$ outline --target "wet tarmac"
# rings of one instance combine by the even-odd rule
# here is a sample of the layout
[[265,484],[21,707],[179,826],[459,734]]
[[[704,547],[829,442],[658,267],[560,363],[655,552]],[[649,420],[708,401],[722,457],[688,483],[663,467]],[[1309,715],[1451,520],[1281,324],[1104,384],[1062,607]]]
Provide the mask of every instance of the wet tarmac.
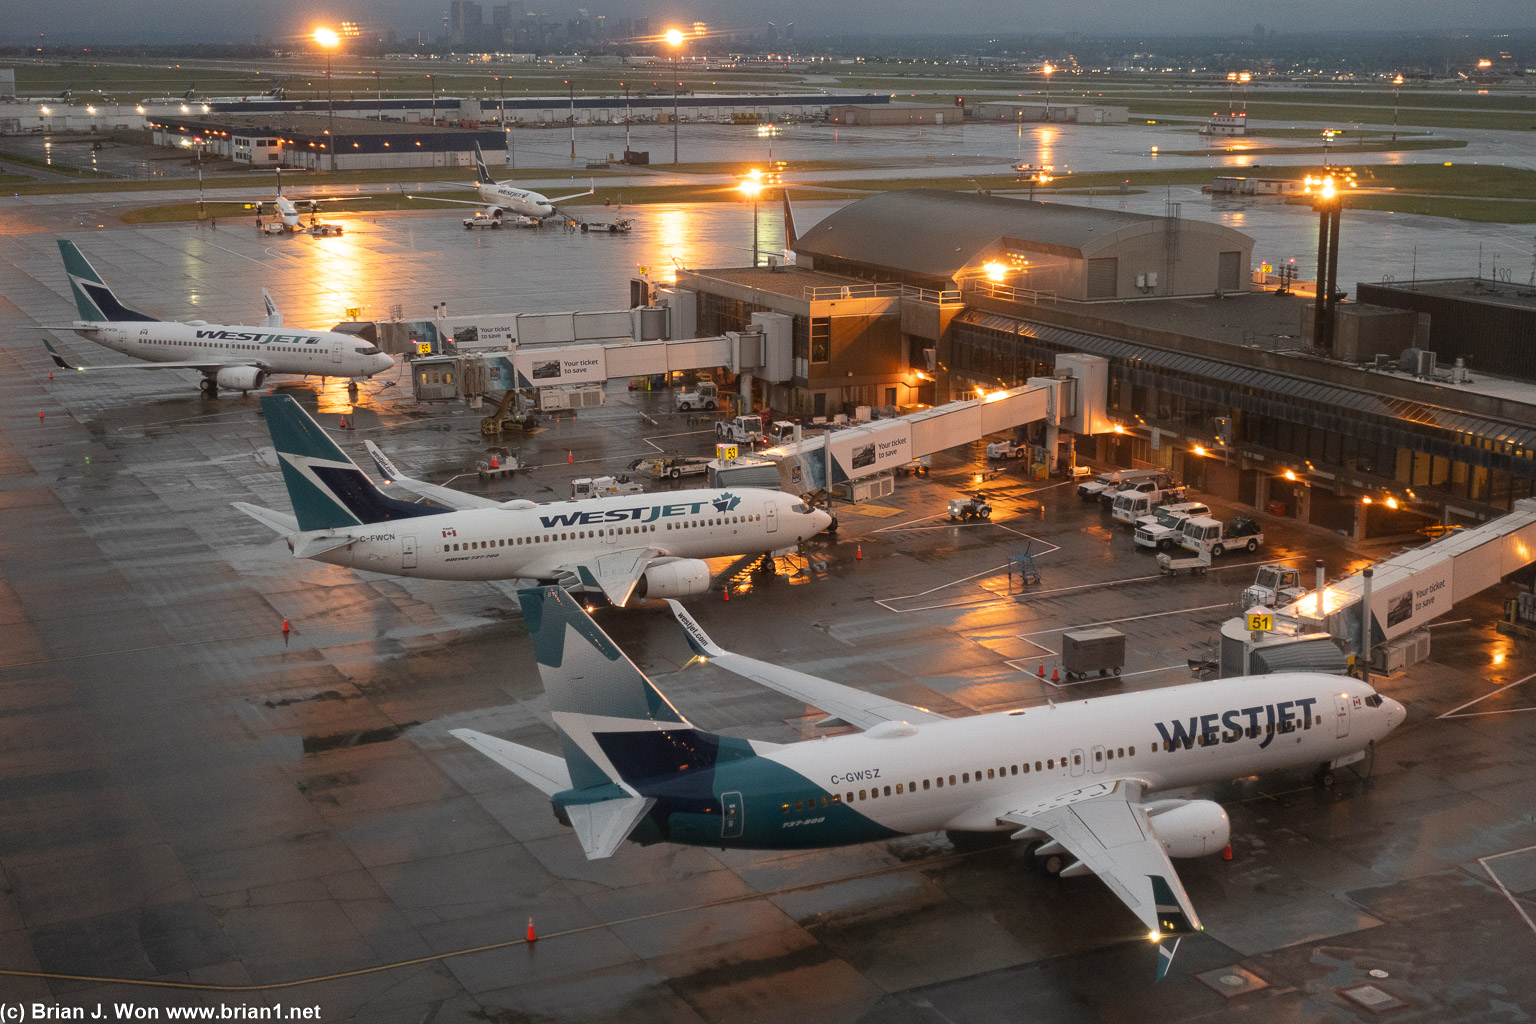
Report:
[[[32,324],[70,316],[50,234],[7,236],[0,266],[0,623],[0,972],[0,1002],[322,1006],[325,1021],[877,1021],[1368,1020],[1384,1005],[1405,1021],[1522,1021],[1536,1010],[1536,787],[1536,652],[1492,630],[1508,587],[1487,591],[1435,627],[1432,659],[1380,686],[1411,712],[1363,780],[1350,770],[1327,792],[1301,772],[1207,787],[1232,813],[1235,856],[1178,863],[1207,932],[1184,942],[1169,980],[1153,984],[1153,954],[1134,919],[1096,879],[1048,878],[1018,846],[923,836],[835,851],[762,854],[628,845],[610,860],[589,863],[540,795],[446,734],[465,725],[548,750],[554,738],[514,602],[497,586],[400,580],[300,561],[229,502],[287,506],[254,398],[203,400],[182,372],[49,375]],[[1162,578],[1121,529],[1055,482],[1026,482],[1012,469],[983,484],[998,510],[990,523],[956,526],[939,517],[946,498],[975,487],[983,452],[974,444],[937,457],[931,478],[902,480],[893,499],[841,513],[842,529],[768,580],[724,559],[712,567],[736,589],[689,602],[704,627],[724,646],[961,715],[1187,681],[1255,568],[1238,554],[1203,578]],[[376,307],[599,308],[623,302],[623,279],[637,239],[506,232],[468,237],[434,217],[379,217],[338,239],[259,241],[251,230],[106,229],[80,241],[124,297],[163,296],[164,312],[256,309],[256,289],[270,285],[296,323],[319,322],[346,297]],[[570,477],[617,470],[648,450],[708,451],[712,431],[666,410],[666,398],[612,386],[605,406],[507,440],[531,470],[490,486],[464,475],[455,485],[504,497],[563,498]],[[598,618],[682,711],[703,728],[785,742],[806,737],[809,708],[690,660],[671,618],[645,609]],[[356,459],[373,437],[406,469],[441,481],[468,472],[485,451],[476,412],[410,403],[406,387],[374,384],[352,410],[342,387],[285,387],[332,428],[344,412],[356,429],[332,433]],[[1124,676],[1065,688],[1048,681],[1064,627],[1111,622],[1131,638]],[[1389,552],[1264,516],[1271,558],[1325,559],[1332,575]],[[679,209],[679,233],[707,259],[728,249],[741,225]],[[1043,582],[1024,591],[1004,565],[1025,549],[1037,558]],[[80,358],[113,358],[81,340],[68,342]],[[646,228],[665,240],[666,210]]]

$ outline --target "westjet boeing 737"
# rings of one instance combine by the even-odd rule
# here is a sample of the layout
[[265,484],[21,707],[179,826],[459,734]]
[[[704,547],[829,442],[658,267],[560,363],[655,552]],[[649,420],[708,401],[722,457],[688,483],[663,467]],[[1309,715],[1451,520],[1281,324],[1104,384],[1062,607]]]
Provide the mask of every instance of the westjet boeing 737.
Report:
[[267,319],[261,326],[221,325],[199,320],[184,322],[161,321],[124,305],[71,241],[59,240],[58,244],[81,320],[65,325],[42,325],[44,330],[71,331],[98,344],[145,362],[88,366],[71,365],[48,341],[44,343],[57,367],[81,371],[113,371],[159,369],[190,369],[203,374],[202,391],[212,398],[222,388],[246,393],[259,388],[269,375],[368,378],[395,367],[394,358],[357,337],[336,332],[281,328],[281,316],[266,295]]
[[517,187],[510,182],[497,182],[491,177],[478,142],[475,146],[477,174],[475,188],[481,196],[481,201],[458,200],[434,196],[412,195],[408,199],[481,206],[486,217],[499,220],[505,211],[536,220],[543,220],[557,213],[557,204],[572,199],[593,194],[593,187],[583,192],[551,199],[539,193]]
[[1063,877],[1095,873],[1134,914],[1161,948],[1158,976],[1165,974],[1179,936],[1202,928],[1169,858],[1220,853],[1230,839],[1227,813],[1213,800],[1157,797],[1157,793],[1264,772],[1315,766],[1325,771],[1360,759],[1405,719],[1404,706],[1352,678],[1310,673],[1284,673],[1205,682],[954,719],[881,696],[724,651],[674,602],[669,602],[697,656],[830,714],[824,724],[851,725],[865,732],[788,745],[732,738],[698,730],[682,716],[567,593],[548,588],[520,592],[523,613],[564,757],[542,752],[471,730],[452,730],[455,735],[550,797],[558,820],[574,829],[589,860],[608,857],[628,838],[643,844],[665,842],[720,848],[797,849],[839,846],[936,831],[1012,831]]
[[522,498],[503,502],[400,477],[382,453],[370,449],[391,479],[450,507],[444,508],[402,501],[385,495],[291,397],[264,395],[261,401],[295,515],[290,515],[242,502],[233,506],[282,535],[295,556],[386,574],[441,580],[554,582],[576,591],[600,593],[618,607],[634,599],[690,596],[706,592],[711,584],[706,558],[787,550],[827,528],[831,517],[782,492],[753,488],[730,490],[699,489],[540,504]]

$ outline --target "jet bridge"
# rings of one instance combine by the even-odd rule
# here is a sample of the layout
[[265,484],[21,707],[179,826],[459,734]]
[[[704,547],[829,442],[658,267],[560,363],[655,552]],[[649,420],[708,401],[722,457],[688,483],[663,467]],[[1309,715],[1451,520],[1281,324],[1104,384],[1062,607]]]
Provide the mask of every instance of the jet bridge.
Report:
[[[1288,638],[1331,637],[1331,646],[1358,655],[1369,650],[1374,670],[1391,672],[1425,659],[1429,653],[1428,622],[1449,612],[1453,606],[1536,561],[1536,499],[1520,499],[1510,513],[1475,528],[1455,532],[1425,546],[1401,552],[1373,566],[1369,584],[1361,572],[1316,589],[1274,610],[1275,634],[1250,635],[1244,617],[1231,619],[1221,627],[1222,674],[1248,674],[1251,654],[1284,646]],[[1362,644],[1368,593],[1369,644]],[[1285,659],[1265,658],[1270,670],[1277,670]]]

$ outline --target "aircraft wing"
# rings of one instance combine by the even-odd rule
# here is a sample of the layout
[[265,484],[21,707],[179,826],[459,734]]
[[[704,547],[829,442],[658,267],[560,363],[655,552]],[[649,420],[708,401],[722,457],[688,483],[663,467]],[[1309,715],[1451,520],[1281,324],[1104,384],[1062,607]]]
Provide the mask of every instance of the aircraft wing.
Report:
[[556,197],[548,198],[548,202],[552,205],[573,199],[595,194],[595,186],[583,192],[560,197]]
[[622,606],[627,602],[652,560],[661,556],[661,552],[652,547],[623,549],[605,553],[590,561],[573,566],[585,585],[599,587],[610,602],[617,606]]
[[226,361],[140,362],[87,366],[71,364],[53,347],[51,343],[44,339],[44,344],[56,366],[63,369],[85,371],[151,370],[158,369],[190,369],[205,372],[212,372],[229,367],[253,366],[262,369],[267,369],[266,365],[258,361]]
[[280,535],[286,537],[299,531],[297,519],[292,515],[243,502],[233,502],[232,507],[261,523]]
[[407,490],[432,500],[454,510],[460,510],[498,507],[502,503],[496,500],[411,478],[400,473],[392,462],[372,440],[365,440],[365,446],[386,482],[396,484]]
[[412,200],[432,201],[475,206],[483,208],[497,208],[497,204],[487,202],[483,200],[474,201],[453,199],[432,196],[416,195],[408,195],[404,198]]
[[900,721],[911,723],[946,720],[945,716],[879,695],[726,651],[717,646],[677,601],[668,599],[668,603],[683,629],[689,644],[696,653],[727,670],[821,709],[831,717],[817,724],[824,726],[847,724],[863,730],[885,722]]
[[[1015,824],[1049,834],[1051,840],[1079,860],[1062,873],[1080,874],[1089,871],[1098,876],[1145,925],[1158,942],[1203,929],[1142,803],[1143,787],[1134,779],[1115,779],[1064,792],[1047,801],[1033,802],[998,817],[998,822]],[[1167,967],[1160,963],[1160,977]]]

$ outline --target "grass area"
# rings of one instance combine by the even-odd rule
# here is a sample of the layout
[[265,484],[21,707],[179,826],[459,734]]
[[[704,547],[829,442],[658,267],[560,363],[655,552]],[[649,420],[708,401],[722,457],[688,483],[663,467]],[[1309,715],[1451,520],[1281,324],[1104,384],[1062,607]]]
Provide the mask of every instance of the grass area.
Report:
[[[1348,209],[1372,210],[1443,217],[1476,222],[1521,224],[1536,223],[1536,201],[1463,198],[1396,193],[1392,194],[1363,194],[1351,195],[1348,200]],[[1287,200],[1293,205],[1306,205],[1304,200]]]
[[1327,154],[1341,157],[1353,153],[1384,152],[1465,148],[1469,144],[1464,140],[1441,140],[1417,138],[1392,142],[1388,140],[1371,140],[1343,144],[1295,146],[1212,146],[1206,149],[1186,150],[1163,150],[1164,154],[1179,156],[1205,156],[1220,153],[1252,155],[1301,154]]
[[[7,152],[0,152],[0,164],[12,164],[58,174],[63,176],[100,181],[122,181],[118,177],[100,172],[56,162],[52,163],[35,157]],[[30,180],[31,176],[24,176],[26,180]],[[22,194],[29,194],[24,189]]]
[[[1364,187],[1382,187],[1405,191],[1455,196],[1509,199],[1527,199],[1536,196],[1536,171],[1520,168],[1480,164],[1448,164],[1368,165],[1355,169],[1358,183]],[[1319,169],[1313,168],[1306,173],[1317,173]]]
[[[1258,119],[1289,121],[1313,121],[1335,124],[1362,122],[1379,125],[1390,122],[1391,106],[1360,105],[1353,106],[1325,101],[1289,103],[1259,102],[1250,100],[1247,109],[1249,116]],[[1398,123],[1405,126],[1458,129],[1523,130],[1536,129],[1536,109],[1530,113],[1466,109],[1425,110],[1417,109],[1401,109]],[[1210,99],[1169,100],[1127,96],[1103,101],[1129,106],[1134,119],[1148,115],[1208,116],[1214,108]]]
[[29,175],[16,173],[0,173],[0,184],[11,185],[34,181],[33,177]]

